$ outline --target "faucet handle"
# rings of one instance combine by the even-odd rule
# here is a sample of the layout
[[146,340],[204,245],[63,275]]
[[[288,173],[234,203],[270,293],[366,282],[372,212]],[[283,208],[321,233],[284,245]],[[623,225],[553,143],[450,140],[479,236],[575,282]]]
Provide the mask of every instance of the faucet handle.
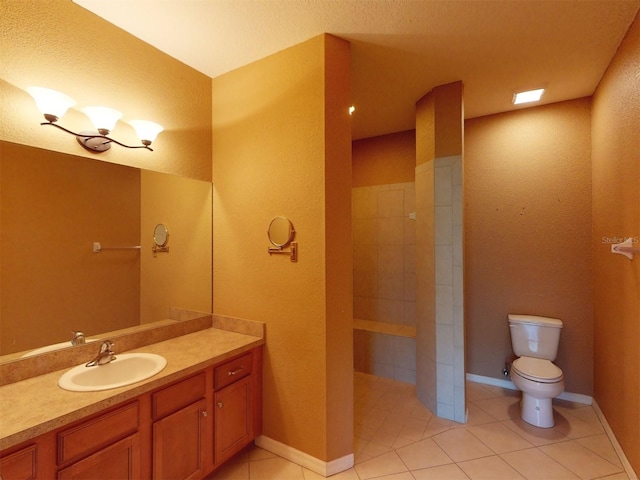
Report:
[[110,340],[106,340],[102,342],[100,349],[100,353],[108,353],[113,354],[112,348],[115,344]]

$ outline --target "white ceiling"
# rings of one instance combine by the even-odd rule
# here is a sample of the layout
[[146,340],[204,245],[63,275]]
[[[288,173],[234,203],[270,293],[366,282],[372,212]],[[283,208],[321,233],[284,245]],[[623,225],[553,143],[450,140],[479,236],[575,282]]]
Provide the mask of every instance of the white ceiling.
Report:
[[464,82],[465,117],[469,118],[521,108],[511,105],[514,90],[547,87],[542,103],[550,103],[592,95],[599,81],[640,7],[640,0],[265,0],[73,0],[78,4],[201,72],[213,78],[325,32],[347,39],[352,42],[352,101],[356,108],[352,124],[354,139],[413,129],[415,122],[415,102],[435,86],[459,80]]

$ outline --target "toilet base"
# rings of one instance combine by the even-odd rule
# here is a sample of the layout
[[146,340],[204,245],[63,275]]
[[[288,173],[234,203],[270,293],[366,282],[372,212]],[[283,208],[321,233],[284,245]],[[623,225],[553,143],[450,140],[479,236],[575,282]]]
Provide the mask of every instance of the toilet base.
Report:
[[521,418],[526,422],[534,426],[545,428],[550,428],[554,426],[552,402],[551,398],[543,399],[536,398],[522,391],[521,408]]

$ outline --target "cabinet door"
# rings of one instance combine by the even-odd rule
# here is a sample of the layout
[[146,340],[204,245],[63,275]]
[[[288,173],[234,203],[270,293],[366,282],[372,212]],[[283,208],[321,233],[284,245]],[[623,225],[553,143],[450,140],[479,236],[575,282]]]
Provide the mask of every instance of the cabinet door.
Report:
[[59,471],[58,476],[58,480],[108,480],[113,479],[132,480],[140,478],[140,453],[139,434],[136,433],[108,447],[103,449],[84,459],[75,463],[69,467]]
[[247,377],[215,393],[215,419],[214,423],[215,433],[215,462],[217,466],[244,447],[253,437],[252,427],[253,423],[251,403],[251,377]]
[[0,480],[31,480],[36,478],[36,463],[37,451],[36,446],[30,446],[4,458],[0,459]]
[[205,429],[206,401],[203,399],[153,423],[153,480],[182,480],[199,478],[203,476],[204,472],[203,446]]

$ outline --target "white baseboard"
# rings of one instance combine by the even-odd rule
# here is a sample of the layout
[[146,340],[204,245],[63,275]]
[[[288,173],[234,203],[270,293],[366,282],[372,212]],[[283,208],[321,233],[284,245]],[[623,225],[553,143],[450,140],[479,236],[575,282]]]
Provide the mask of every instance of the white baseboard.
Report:
[[332,461],[328,462],[323,461],[301,451],[263,435],[261,435],[254,440],[257,446],[310,470],[325,477],[333,475],[349,469],[354,466],[354,455],[353,453]]
[[[467,373],[465,378],[468,380],[477,383],[490,385],[513,390],[519,390],[511,381]],[[593,401],[592,397],[587,395],[576,393],[564,392],[555,398],[583,404],[592,405]]]
[[629,480],[638,480],[638,476],[634,471],[619,443],[604,414],[595,400],[594,400],[592,405],[596,414],[602,425],[609,439],[625,470]]

